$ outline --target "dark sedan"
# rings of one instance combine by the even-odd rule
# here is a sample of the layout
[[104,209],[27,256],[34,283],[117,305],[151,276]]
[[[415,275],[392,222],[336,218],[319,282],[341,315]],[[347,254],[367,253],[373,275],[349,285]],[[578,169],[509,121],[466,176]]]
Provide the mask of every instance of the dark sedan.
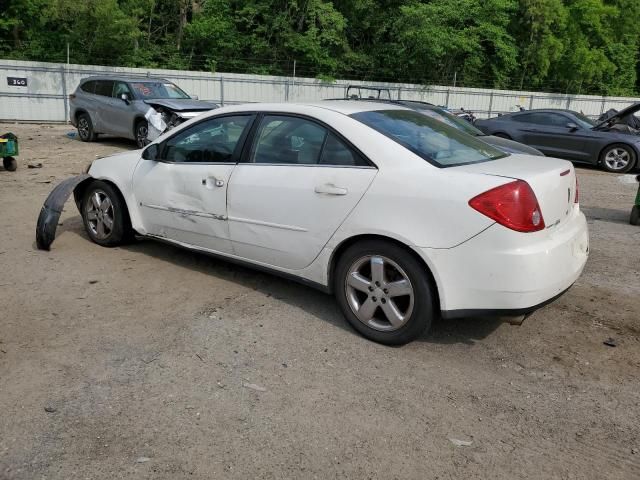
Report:
[[513,113],[486,120],[478,120],[475,125],[485,133],[517,141],[534,147],[547,155],[600,166],[610,172],[623,173],[633,169],[640,154],[640,132],[627,126],[620,128],[620,122],[640,108],[640,104],[636,104],[601,122],[595,122],[584,115],[575,111],[555,109],[533,110]]

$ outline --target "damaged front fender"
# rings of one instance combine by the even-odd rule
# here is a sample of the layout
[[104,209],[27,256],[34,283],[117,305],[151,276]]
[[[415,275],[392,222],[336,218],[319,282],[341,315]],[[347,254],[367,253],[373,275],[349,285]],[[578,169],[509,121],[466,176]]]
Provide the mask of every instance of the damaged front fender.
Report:
[[79,186],[85,182],[89,181],[92,177],[87,174],[82,174],[65,180],[58,184],[51,192],[45,201],[38,218],[36,229],[36,244],[38,249],[43,250],[49,250],[54,240],[59,218],[63,210],[64,205],[71,194]]

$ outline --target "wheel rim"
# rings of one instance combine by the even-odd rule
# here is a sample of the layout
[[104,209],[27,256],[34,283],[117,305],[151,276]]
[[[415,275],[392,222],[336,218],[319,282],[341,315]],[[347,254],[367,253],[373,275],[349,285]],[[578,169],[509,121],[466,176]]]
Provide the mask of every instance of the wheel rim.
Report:
[[413,311],[414,305],[414,291],[409,277],[399,265],[386,257],[373,255],[363,257],[354,262],[347,272],[345,284],[345,291],[348,303],[352,311],[359,321],[376,330],[383,331],[394,331],[403,327],[408,321]]
[[81,118],[78,123],[78,131],[81,138],[84,139],[88,138],[90,129],[88,121],[85,118]]
[[114,221],[114,208],[112,202],[105,192],[101,190],[97,190],[86,200],[86,217],[89,228],[94,236],[99,239],[103,240],[109,237],[113,231]]
[[138,147],[139,146],[141,148],[145,146],[145,142],[147,138],[148,134],[148,127],[145,125],[139,125],[137,131],[137,137],[136,135]]
[[609,150],[605,156],[605,164],[612,170],[620,170],[625,168],[629,163],[630,159],[630,155],[628,151],[624,149],[620,148],[614,148]]

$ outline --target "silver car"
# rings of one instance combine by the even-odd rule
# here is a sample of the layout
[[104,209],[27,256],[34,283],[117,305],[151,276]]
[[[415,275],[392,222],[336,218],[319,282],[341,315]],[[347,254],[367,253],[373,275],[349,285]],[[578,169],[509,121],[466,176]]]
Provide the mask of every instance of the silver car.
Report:
[[135,140],[140,149],[147,144],[151,124],[153,129],[162,131],[173,127],[203,112],[218,108],[216,103],[201,101],[191,97],[170,81],[161,79],[103,76],[94,76],[83,79],[74,93],[70,95],[70,121],[77,128],[80,139],[85,142],[94,141],[100,133]]

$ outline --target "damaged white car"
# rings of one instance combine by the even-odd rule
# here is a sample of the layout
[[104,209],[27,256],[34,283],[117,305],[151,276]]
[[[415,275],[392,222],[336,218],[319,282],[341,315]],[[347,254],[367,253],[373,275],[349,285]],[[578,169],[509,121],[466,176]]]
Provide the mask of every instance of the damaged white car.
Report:
[[120,77],[109,76],[101,77],[94,76],[83,79],[74,93],[70,95],[70,113],[71,123],[77,128],[79,137],[82,141],[95,141],[99,134],[106,134],[135,140],[139,148],[154,140],[162,133],[204,112],[217,108],[217,104],[192,98],[175,84],[163,79]]
[[49,250],[65,200],[73,192],[89,239],[108,248],[140,237],[158,240],[279,274],[333,293],[348,322],[365,337],[386,344],[403,344],[420,336],[437,316],[451,318],[481,315],[524,316],[555,299],[576,282],[588,258],[589,245],[586,219],[579,207],[576,174],[571,162],[522,154],[509,155],[446,124],[399,105],[386,103],[339,101],[314,104],[250,104],[223,108],[196,118],[161,136],[142,151],[125,152],[94,161],[86,174],[66,180],[54,189],[42,208],[36,231],[37,247]]

